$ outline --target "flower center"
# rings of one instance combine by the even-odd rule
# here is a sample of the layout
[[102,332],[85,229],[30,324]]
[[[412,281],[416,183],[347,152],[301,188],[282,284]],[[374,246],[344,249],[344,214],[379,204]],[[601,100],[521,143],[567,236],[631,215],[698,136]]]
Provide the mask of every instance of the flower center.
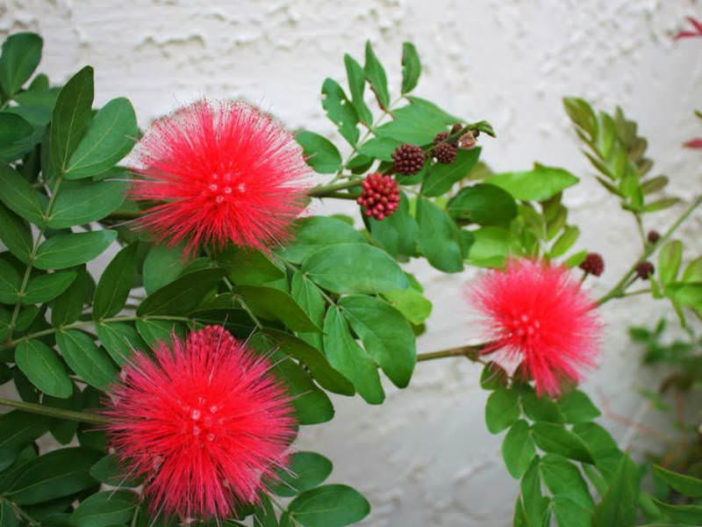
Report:
[[522,314],[514,316],[511,322],[511,333],[518,338],[525,340],[530,340],[536,337],[541,325],[539,321],[535,318],[523,312]]
[[220,204],[231,201],[236,194],[242,194],[246,192],[246,183],[236,180],[240,179],[236,174],[229,171],[222,172],[215,172],[211,174],[208,184],[202,194],[207,198],[214,200],[215,203]]
[[202,446],[215,440],[218,429],[221,425],[223,420],[216,415],[219,409],[217,405],[213,404],[209,404],[205,398],[199,397],[195,405],[191,406],[184,406],[184,410],[186,414],[186,428],[193,438],[199,441]]

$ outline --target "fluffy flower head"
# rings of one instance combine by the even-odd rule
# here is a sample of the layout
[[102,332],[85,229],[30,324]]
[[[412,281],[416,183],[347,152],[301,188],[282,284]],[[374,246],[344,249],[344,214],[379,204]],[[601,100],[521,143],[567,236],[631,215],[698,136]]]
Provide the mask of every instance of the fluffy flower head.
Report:
[[485,335],[492,343],[486,351],[503,350],[506,354],[520,358],[522,365],[529,377],[533,378],[538,394],[559,395],[563,382],[574,382],[580,380],[582,370],[593,365],[598,354],[600,326],[593,304],[565,268],[526,259],[514,260],[508,262],[505,270],[490,271],[475,282],[469,289],[469,300],[483,315],[487,324]]
[[157,202],[141,221],[142,226],[173,245],[185,240],[189,253],[202,243],[222,247],[229,243],[261,249],[286,238],[291,221],[302,211],[309,170],[303,159],[302,150],[291,135],[272,119],[255,108],[243,102],[215,103],[199,101],[155,122],[136,148],[139,164],[133,171],[142,178],[134,181],[129,195],[137,201]]
[[253,503],[262,487],[261,478],[272,476],[273,470],[286,465],[288,445],[294,433],[295,424],[288,396],[269,371],[271,366],[266,359],[256,356],[220,326],[210,326],[190,334],[184,342],[176,339],[171,347],[161,344],[155,351],[155,359],[143,352],[137,352],[124,370],[123,382],[113,385],[106,412],[111,419],[107,429],[110,446],[114,448],[127,473],[145,478],[144,492],[151,499],[154,509],[182,517],[227,517],[236,503]]

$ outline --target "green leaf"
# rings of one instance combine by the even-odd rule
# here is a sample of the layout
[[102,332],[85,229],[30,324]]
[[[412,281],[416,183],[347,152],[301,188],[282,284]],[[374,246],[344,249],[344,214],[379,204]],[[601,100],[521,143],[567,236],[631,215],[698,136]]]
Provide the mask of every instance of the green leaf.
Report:
[[[274,364],[273,370],[279,377],[284,384],[291,399],[296,412],[296,420],[301,425],[311,425],[326,422],[332,419],[334,415],[334,408],[326,393],[318,388],[308,374],[303,370],[301,366],[291,360],[282,360],[285,356],[274,352],[271,358]],[[265,348],[264,352],[270,355],[270,348]]]
[[151,349],[155,348],[161,343],[171,343],[174,332],[178,336],[182,336],[182,327],[177,322],[164,320],[142,319],[138,319],[135,324],[137,332]]
[[75,271],[61,271],[49,274],[43,274],[30,279],[24,295],[20,301],[24,304],[44,303],[54,299],[65,291],[73,282],[76,278],[78,273]]
[[557,405],[549,397],[539,397],[530,386],[526,386],[521,396],[521,403],[525,415],[533,421],[537,421],[557,423],[563,423],[563,418]]
[[594,140],[597,134],[598,125],[596,116],[590,105],[583,99],[572,97],[565,97],[563,100],[564,107],[571,120],[581,128]]
[[370,127],[373,123],[372,115],[364,100],[365,78],[365,72],[358,62],[349,55],[345,53],[344,60],[348,82],[351,94],[353,105],[357,115],[363,123]]
[[550,525],[550,500],[544,497],[542,493],[539,472],[539,458],[536,456],[522,479],[520,487],[524,512],[529,527],[545,527]]
[[342,375],[331,367],[327,359],[320,350],[322,346],[320,341],[320,349],[311,346],[304,341],[293,336],[286,332],[265,328],[266,336],[273,338],[270,348],[278,348],[282,353],[302,362],[307,367],[314,378],[321,386],[330,391],[344,395],[355,395],[355,390],[352,384]]
[[367,516],[370,511],[370,505],[362,495],[350,487],[339,484],[321,486],[304,492],[295,498],[288,507],[289,514],[296,522],[306,527],[343,527],[358,522]]
[[538,422],[533,425],[533,437],[537,445],[543,450],[550,453],[559,454],[568,458],[588,463],[594,463],[592,455],[583,441],[578,436],[561,425],[547,422]]
[[137,309],[137,316],[162,314],[173,315],[185,315],[195,310],[204,298],[218,285],[225,273],[223,269],[206,269],[189,273],[162,287],[151,294],[143,301]]
[[52,114],[50,147],[52,168],[58,173],[65,173],[70,158],[78,146],[89,127],[91,122],[91,110],[93,99],[93,68],[87,65],[71,78],[60,91]]
[[43,43],[42,38],[37,34],[26,32],[21,32],[9,36],[2,45],[2,54],[0,58],[0,87],[6,96],[11,97],[19,91],[23,85],[31,76],[40,62]]
[[375,363],[368,355],[356,342],[351,335],[347,324],[339,310],[331,307],[327,312],[324,323],[324,349],[330,364],[352,382],[358,392],[368,403],[379,404],[383,402],[385,396],[383,390]]
[[463,269],[463,260],[460,243],[460,235],[459,230],[454,221],[443,211],[432,202],[420,197],[417,201],[417,221],[419,228],[419,249],[433,267],[442,271],[450,273],[459,272]]
[[18,451],[27,444],[35,440],[47,432],[51,421],[49,418],[14,410],[0,415],[0,428],[3,432],[0,438],[0,452],[7,452]]
[[335,244],[350,243],[365,243],[364,237],[349,224],[337,218],[322,216],[314,216],[299,221],[294,243],[289,244],[282,253],[283,257],[293,263],[299,264],[307,257],[319,250]]
[[39,135],[34,136],[35,128],[24,117],[16,114],[14,108],[10,108],[9,110],[0,112],[0,159],[9,163],[29,152],[40,138],[41,130],[37,130]]
[[411,103],[393,111],[393,120],[376,128],[375,133],[377,137],[388,138],[398,142],[419,145],[427,145],[432,143],[435,136],[438,132],[445,130],[446,126],[460,121],[461,120],[448,114],[429,101],[416,97],[407,97]]
[[129,186],[127,181],[102,181],[98,182],[88,181],[86,182],[64,182],[54,202],[47,225],[55,230],[76,225],[81,225],[102,219],[120,207],[125,198],[125,192]]
[[584,423],[589,422],[601,415],[599,410],[585,393],[579,390],[573,390],[573,391],[561,397],[558,401],[559,408],[567,423]]
[[88,303],[92,296],[92,292],[95,283],[83,267],[78,270],[78,275],[71,285],[60,295],[51,302],[51,322],[53,326],[60,326],[69,324],[75,321],[81,316],[84,304]]
[[64,398],[70,397],[73,391],[73,385],[63,364],[52,349],[39,340],[33,339],[19,343],[15,351],[15,361],[18,367],[39,390],[53,397]]
[[683,245],[681,241],[677,240],[672,240],[662,247],[659,253],[658,262],[658,276],[662,284],[666,285],[674,281],[679,271],[682,259]]
[[139,133],[135,113],[131,103],[125,98],[117,98],[110,101],[97,112],[84,136],[71,156],[66,168],[65,177],[69,179],[78,179],[93,176],[104,172],[112,167],[131,151]]
[[44,207],[42,203],[42,196],[34,189],[30,183],[17,172],[8,166],[0,163],[0,200],[10,209],[21,217],[28,221],[37,225],[43,225],[44,219]]
[[416,86],[421,73],[421,63],[415,46],[410,42],[404,42],[402,49],[402,92],[403,94],[411,92]]
[[352,295],[341,298],[338,304],[342,309],[343,314],[353,330],[360,338],[366,350],[380,366],[384,372],[396,386],[403,388],[408,385],[416,362],[416,351],[414,335],[410,326],[401,313],[391,306],[378,298],[362,295]]
[[[315,284],[308,279],[299,271],[295,271],[292,276],[290,287],[292,298],[303,308],[314,324],[321,328],[323,324],[323,320],[326,307],[325,302],[319,289]],[[323,348],[321,331],[318,332],[304,332],[299,334],[300,338],[312,346],[320,350]]]
[[552,507],[557,523],[559,527],[591,527],[591,511],[582,507],[582,506],[567,497],[559,496],[554,496],[552,503]]
[[235,289],[236,294],[241,296],[246,304],[256,315],[269,320],[279,320],[292,330],[305,332],[314,331],[321,331],[320,327],[315,324],[291,295],[277,288],[262,286],[240,286]]
[[367,219],[371,232],[380,245],[384,249],[390,254],[396,257],[400,255],[408,257],[417,255],[417,250],[418,226],[415,220],[410,214],[409,199],[406,194],[402,193],[398,208],[395,213],[381,221],[371,218]]
[[60,234],[47,239],[39,245],[34,262],[34,266],[39,269],[61,269],[81,264],[92,260],[104,251],[116,238],[117,232],[113,230],[102,230],[82,233]]
[[[392,162],[392,155],[399,145],[403,144],[403,141],[388,137],[376,137],[364,142],[359,149],[360,154],[385,161]],[[397,183],[403,183],[406,179],[402,179]]]
[[365,58],[364,71],[379,104],[382,109],[389,109],[390,99],[388,90],[386,73],[382,65],[377,58],[374,52],[370,41],[367,40],[365,48]]
[[351,103],[346,96],[342,87],[334,80],[328,78],[323,81],[322,92],[323,96],[322,105],[328,117],[337,127],[341,135],[353,146],[357,144],[359,137],[359,132],[357,127],[358,117]]
[[131,491],[119,490],[106,490],[92,495],[82,501],[69,517],[71,525],[77,527],[109,527],[123,524],[130,520],[137,505],[137,495]]
[[682,282],[702,282],[702,255],[689,262],[683,273],[682,278]]
[[327,458],[315,452],[296,452],[291,456],[289,467],[285,470],[278,471],[277,475],[280,480],[271,489],[275,494],[285,497],[291,497],[309,489],[319,486],[330,474],[332,470],[332,462]]
[[656,476],[664,481],[674,489],[684,495],[693,498],[702,498],[702,479],[701,479],[671,471],[660,466],[654,466],[653,468]]
[[19,520],[11,506],[10,502],[4,501],[0,505],[0,524],[4,527],[19,527]]
[[435,164],[424,180],[421,191],[424,196],[431,197],[440,196],[446,193],[458,182],[466,178],[478,161],[481,151],[481,147],[477,147],[469,150],[459,149],[455,160],[449,164]]
[[155,245],[149,251],[144,261],[142,274],[144,286],[148,295],[176,279],[181,273],[186,266],[185,259],[183,255],[183,246],[170,247],[165,245]]
[[566,226],[563,232],[555,242],[550,251],[550,256],[553,258],[557,258],[565,254],[576,242],[580,234],[579,228],[575,226]]
[[664,210],[673,206],[680,202],[680,198],[666,198],[658,200],[646,204],[643,208],[643,212],[648,213],[656,212],[662,210]]
[[75,330],[59,331],[55,336],[59,349],[64,359],[74,372],[90,385],[101,390],[105,389],[116,379],[117,370],[106,354],[94,344],[93,340],[85,333]]
[[499,187],[483,183],[468,187],[462,188],[454,198],[448,203],[447,210],[452,217],[471,221],[483,225],[506,225],[517,215],[517,207],[514,199],[510,194]]
[[489,177],[485,182],[502,188],[508,192],[516,199],[526,201],[543,201],[548,199],[567,188],[578,183],[579,179],[564,169],[541,165],[537,163],[531,171],[499,173]]
[[0,303],[11,304],[16,304],[19,300],[18,296],[21,285],[21,277],[17,270],[10,264],[4,260],[0,260]]
[[302,264],[302,272],[319,285],[330,291],[337,293],[380,293],[391,290],[408,288],[408,280],[397,263],[385,252],[375,247],[361,243],[344,243],[325,247],[315,252],[305,259]]
[[130,479],[125,475],[125,467],[122,466],[116,454],[108,454],[95,463],[90,469],[89,473],[93,478],[102,483],[115,487],[120,487],[124,486],[131,487],[135,487],[141,484],[141,482]]
[[97,485],[96,481],[89,475],[89,469],[102,455],[99,451],[78,447],[56,450],[43,455],[25,464],[19,476],[5,493],[7,498],[19,504],[33,504],[40,503],[70,495]]
[[217,257],[218,262],[226,269],[228,277],[237,285],[261,285],[280,280],[285,278],[285,271],[273,260],[271,255],[267,255],[260,251],[252,249],[234,248],[230,248],[223,254]]
[[120,251],[106,267],[97,285],[94,297],[93,318],[97,320],[115,315],[123,309],[130,291],[137,264],[137,244],[133,243]]
[[411,324],[418,325],[423,323],[430,316],[433,306],[431,302],[420,292],[413,289],[406,289],[404,290],[395,290],[383,292],[382,296],[408,320]]
[[622,454],[619,450],[616,443],[609,433],[604,428],[597,424],[592,422],[573,425],[573,432],[584,441],[588,449],[594,458],[598,469],[603,475],[609,479],[616,471]]
[[295,134],[295,138],[302,148],[306,163],[314,169],[317,173],[324,174],[331,174],[336,172],[341,169],[342,163],[342,159],[338,150],[334,144],[324,137],[316,133],[308,131],[300,131]]
[[702,310],[702,283],[689,283],[671,282],[666,287],[666,296],[670,297],[675,302],[683,306],[688,306],[698,310]]
[[29,262],[33,243],[32,235],[29,225],[21,218],[8,209],[4,205],[0,204],[0,240],[15,257],[25,264]]
[[574,464],[559,456],[552,454],[548,454],[542,458],[540,465],[540,470],[545,483],[555,498],[566,498],[576,504],[587,512],[586,516],[589,520],[590,511],[594,508],[594,503],[589,491],[587,484]]
[[485,411],[485,417],[487,428],[491,433],[496,434],[513,425],[519,417],[520,413],[518,396],[516,391],[505,388],[499,388],[490,394],[487,401]]
[[481,373],[480,381],[480,385],[482,389],[491,391],[507,387],[509,377],[507,373],[500,365],[495,362],[489,362],[484,367]]
[[506,259],[512,251],[512,236],[510,231],[501,227],[497,227],[487,226],[471,232],[474,236],[474,240],[468,251],[468,258],[474,265],[482,267],[502,267]]
[[698,505],[672,505],[653,498],[654,503],[663,513],[665,517],[675,522],[676,525],[682,525],[699,526],[702,518],[702,506]]
[[110,356],[118,365],[122,366],[128,363],[129,359],[135,350],[147,351],[147,346],[138,333],[131,325],[124,323],[97,323],[96,328],[98,337]]
[[511,426],[502,443],[502,455],[506,466],[509,472],[514,478],[519,479],[525,473],[536,453],[534,443],[529,434],[529,425],[525,420],[519,419]]
[[630,527],[636,524],[636,504],[639,491],[637,469],[636,465],[629,459],[628,455],[622,455],[613,478],[608,489],[595,509],[592,526],[597,527]]

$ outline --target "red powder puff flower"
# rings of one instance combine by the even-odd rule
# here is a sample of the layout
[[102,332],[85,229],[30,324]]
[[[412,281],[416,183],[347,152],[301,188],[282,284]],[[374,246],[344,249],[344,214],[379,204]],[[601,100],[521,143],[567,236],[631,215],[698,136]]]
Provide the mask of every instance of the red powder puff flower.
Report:
[[172,349],[162,343],[155,351],[155,360],[143,352],[137,352],[124,370],[123,381],[113,386],[105,414],[111,419],[107,428],[109,445],[114,448],[127,473],[145,478],[144,493],[152,501],[154,511],[162,510],[167,514],[188,518],[192,517],[221,518],[228,516],[236,504],[255,502],[262,485],[262,478],[272,477],[274,469],[286,466],[288,445],[294,434],[295,424],[289,398],[270,371],[271,365],[266,359],[256,356],[220,326],[210,326],[190,334],[184,342],[174,339]]
[[598,352],[600,325],[594,310],[594,305],[565,268],[531,260],[510,260],[504,271],[491,271],[478,280],[469,290],[469,300],[484,314],[488,324],[486,335],[492,342],[485,351],[503,350],[509,356],[519,356],[527,375],[535,380],[536,393],[557,396],[560,392],[562,383],[577,381],[581,378],[579,370],[593,365]]
[[136,153],[141,166],[134,171],[144,179],[135,179],[129,194],[137,201],[153,201],[157,203],[140,221],[141,225],[172,245],[187,240],[187,251],[191,253],[200,244],[210,244],[220,248],[230,243],[264,250],[266,245],[286,239],[291,221],[304,209],[305,178],[311,172],[304,161],[301,149],[292,136],[270,117],[244,102],[214,104],[202,100],[155,122],[140,143]]
[[687,19],[692,26],[692,30],[684,30],[679,32],[674,36],[674,40],[677,40],[685,38],[689,38],[702,37],[702,23],[692,17],[687,17]]

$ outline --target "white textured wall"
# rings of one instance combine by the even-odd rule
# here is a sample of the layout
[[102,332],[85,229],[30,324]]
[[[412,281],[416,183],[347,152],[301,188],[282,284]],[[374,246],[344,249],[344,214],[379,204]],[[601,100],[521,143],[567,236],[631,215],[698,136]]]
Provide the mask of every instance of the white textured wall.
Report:
[[[694,0],[475,0],[467,1],[385,0],[277,0],[273,1],[129,0],[1,0],[0,34],[27,29],[38,31],[46,38],[42,69],[58,82],[86,63],[95,66],[97,104],[122,94],[134,102],[141,124],[199,96],[244,97],[272,111],[292,127],[304,126],[325,133],[333,133],[321,110],[319,90],[325,75],[343,80],[343,52],[362,57],[364,40],[370,39],[388,69],[393,88],[398,85],[401,41],[414,40],[426,68],[417,93],[436,100],[449,110],[472,119],[490,119],[500,139],[484,141],[485,159],[497,169],[526,168],[534,160],[567,167],[586,181],[566,196],[583,230],[580,245],[604,253],[608,267],[596,290],[600,293],[617,279],[639,249],[630,218],[614,210],[613,202],[590,177],[559,101],[564,94],[581,95],[608,109],[619,103],[640,123],[659,171],[672,176],[671,194],[687,199],[701,188],[700,155],[680,148],[680,142],[702,131],[690,112],[702,102],[702,40],[672,43],[670,36],[688,14],[702,15],[702,6]],[[304,431],[300,446],[319,450],[335,460],[334,480],[350,482],[365,492],[375,508],[365,527],[421,527],[508,526],[517,486],[502,469],[498,440],[485,431],[482,417],[485,397],[477,385],[478,369],[459,359],[420,365],[409,390],[391,390],[384,406],[371,408],[358,399],[337,399],[337,417],[332,423]],[[650,375],[639,368],[639,356],[625,338],[625,325],[655,321],[665,307],[641,300],[612,303],[604,309],[609,325],[601,368],[585,386],[598,403],[606,397],[617,414],[650,420],[633,388],[653,385]],[[420,264],[413,266],[436,306],[426,334],[419,342],[420,352],[462,344],[475,335],[460,293],[467,276],[443,276]],[[610,421],[606,421],[616,436],[640,451],[643,443],[634,429]],[[701,253],[699,214],[685,229]],[[665,226],[672,214],[651,215],[647,227]]]

